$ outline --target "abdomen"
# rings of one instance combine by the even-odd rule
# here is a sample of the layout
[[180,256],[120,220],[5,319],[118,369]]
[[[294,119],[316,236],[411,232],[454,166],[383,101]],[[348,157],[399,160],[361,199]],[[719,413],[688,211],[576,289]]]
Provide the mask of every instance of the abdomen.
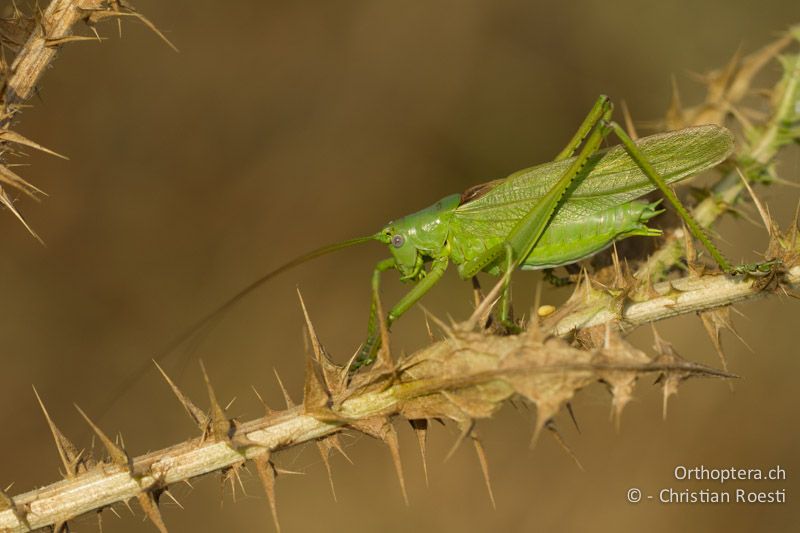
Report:
[[530,270],[548,268],[569,264],[588,257],[610,246],[614,241],[635,235],[653,236],[661,234],[659,230],[647,227],[646,222],[658,213],[655,204],[634,201],[567,222],[551,224],[547,229],[528,257],[523,262],[520,268]]

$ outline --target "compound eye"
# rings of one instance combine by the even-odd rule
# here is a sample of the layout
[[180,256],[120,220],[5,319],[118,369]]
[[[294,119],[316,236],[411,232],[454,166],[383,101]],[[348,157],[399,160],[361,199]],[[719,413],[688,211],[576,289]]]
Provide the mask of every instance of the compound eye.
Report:
[[405,238],[401,235],[397,234],[392,237],[391,242],[392,246],[396,248],[400,248],[405,242]]

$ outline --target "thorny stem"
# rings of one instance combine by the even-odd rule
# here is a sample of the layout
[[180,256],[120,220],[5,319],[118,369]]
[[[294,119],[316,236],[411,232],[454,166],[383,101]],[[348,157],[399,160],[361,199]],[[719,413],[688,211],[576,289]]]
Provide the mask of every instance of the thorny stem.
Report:
[[53,155],[59,155],[23,137],[10,129],[21,108],[20,104],[31,97],[35,92],[39,81],[47,68],[55,58],[60,47],[68,42],[94,39],[72,35],[74,26],[83,20],[90,25],[107,18],[130,16],[136,18],[147,26],[170,46],[175,48],[150,21],[138,13],[124,0],[52,0],[43,11],[38,12],[35,18],[27,19],[15,8],[19,33],[26,33],[26,21],[31,23],[30,33],[16,55],[10,67],[6,65],[4,58],[0,58],[0,72],[2,87],[0,91],[0,185],[0,204],[14,214],[37,240],[43,242],[26,221],[5,191],[3,184],[16,188],[35,198],[44,193],[13,172],[2,160],[9,142],[29,146]]
[[[309,442],[343,430],[351,422],[395,415],[410,401],[448,391],[491,385],[503,377],[502,371],[477,371],[471,374],[466,366],[463,374],[452,376],[413,378],[413,368],[407,372],[408,378],[400,382],[385,381],[388,386],[373,387],[363,392],[347,390],[335,409],[335,415],[314,416],[301,406],[292,408],[241,424],[229,442],[205,438],[195,438],[172,447],[137,457],[132,461],[132,476],[125,466],[107,464],[86,473],[13,497],[15,509],[25,509],[26,526],[11,508],[0,511],[0,531],[23,531],[67,520],[83,513],[135,497],[144,491],[166,487],[171,484],[236,465],[264,454]],[[655,292],[663,295],[647,301],[631,304],[622,315],[623,323],[632,326],[772,294],[757,285],[757,280],[710,275],[697,278],[685,278],[654,286]],[[563,333],[577,327],[586,327],[617,319],[605,304],[592,316],[567,316],[551,328],[554,333]],[[794,266],[786,274],[780,285],[787,290],[800,289],[800,266]],[[453,349],[444,341],[429,346],[409,359],[424,360],[429,354]],[[458,349],[457,357],[466,361],[470,355],[470,346]],[[490,347],[499,346],[500,340],[511,342],[519,337],[506,337],[486,345]],[[667,367],[650,364],[647,371],[669,371]],[[534,369],[538,375],[548,371],[545,365]],[[580,370],[581,361],[576,360],[571,370]],[[565,367],[553,366],[552,372],[563,372]],[[482,348],[480,355],[485,358],[487,348]],[[519,372],[519,367],[507,371]]]
[[[7,111],[20,102],[28,99],[34,92],[38,81],[57,53],[57,47],[49,44],[50,39],[63,39],[71,34],[73,26],[86,16],[85,9],[95,9],[100,7],[102,0],[53,0],[47,7],[29,38],[14,60],[11,67],[11,75],[4,85],[2,98]],[[12,119],[14,113],[5,113],[0,119],[0,128],[7,126]]]
[[[52,0],[40,17],[6,73],[7,65],[2,61],[2,89],[0,93],[0,133],[7,136],[12,122],[20,109],[20,103],[29,98],[34,92],[38,81],[56,55],[57,47],[50,45],[50,38],[65,39],[70,35],[72,28],[85,14],[81,7],[89,8],[99,4],[99,0]],[[17,217],[34,238],[43,242],[16,207],[3,186],[5,184],[22,191],[33,197],[37,197],[42,192],[11,171],[0,159],[0,204]],[[0,158],[7,149],[4,141],[0,146]],[[20,30],[24,32],[24,25],[20,19]],[[43,149],[35,143],[31,145]]]
[[[652,287],[653,295],[644,301],[628,303],[618,312],[612,302],[614,297],[604,292],[595,294],[588,304],[562,318],[556,315],[545,323],[545,330],[557,335],[563,336],[575,330],[587,328],[618,320],[623,330],[632,329],[638,326],[676,316],[704,311],[729,305],[745,300],[760,298],[770,294],[761,287],[762,278],[746,278],[724,275],[707,275],[699,277],[689,276],[656,284]],[[783,289],[796,290],[800,289],[800,266],[792,266],[785,275],[782,285]]]
[[[782,90],[781,100],[775,105],[770,120],[761,131],[749,129],[754,136],[737,158],[737,162],[742,164],[749,178],[753,179],[770,164],[784,144],[778,140],[782,129],[786,127],[785,121],[787,117],[800,114],[796,106],[800,105],[800,87],[800,53],[791,57],[792,64],[786,65],[786,83]],[[732,169],[711,188],[711,193],[692,210],[692,214],[702,228],[710,228],[722,214],[728,211],[728,206],[734,206],[745,188],[735,169]],[[650,279],[660,277],[673,266],[680,262],[683,252],[682,241],[683,233],[679,230],[671,233],[659,249],[650,256],[636,272],[637,279]],[[800,40],[800,27],[792,29]],[[725,113],[723,113],[716,118],[722,123]],[[709,116],[704,114],[699,120],[705,122]],[[731,106],[737,102],[723,102],[727,106]],[[739,97],[744,96],[744,91],[739,91]]]

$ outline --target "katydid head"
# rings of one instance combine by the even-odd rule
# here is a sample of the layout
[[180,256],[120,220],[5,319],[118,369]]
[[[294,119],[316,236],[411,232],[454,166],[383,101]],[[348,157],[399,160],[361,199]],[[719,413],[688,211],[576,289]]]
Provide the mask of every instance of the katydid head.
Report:
[[379,233],[380,237],[379,240],[387,244],[394,260],[396,269],[400,272],[402,281],[413,280],[418,278],[423,266],[423,257],[416,245],[416,229],[413,225],[409,225],[405,218],[390,223]]
[[400,219],[391,222],[376,235],[377,239],[387,244],[394,260],[396,269],[400,272],[402,281],[415,281],[422,277],[425,272],[423,268],[425,261],[446,254],[446,241],[449,231],[449,223],[450,216],[460,202],[461,194],[454,194],[446,197],[429,207]]

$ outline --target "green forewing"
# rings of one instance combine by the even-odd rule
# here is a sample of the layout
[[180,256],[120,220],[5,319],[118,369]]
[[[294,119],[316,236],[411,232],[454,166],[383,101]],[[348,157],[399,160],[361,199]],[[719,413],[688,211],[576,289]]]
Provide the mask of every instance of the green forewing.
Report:
[[[562,161],[547,163],[515,172],[506,179],[487,184],[486,191],[473,200],[466,201],[454,211],[451,225],[451,242],[456,248],[456,255],[472,255],[504,239],[518,222],[560,178],[572,162],[571,158]],[[589,161],[551,222],[551,227],[566,224],[635,199],[655,189],[652,183],[629,156],[621,145],[600,152]],[[727,129],[713,125],[705,125],[641,138],[637,143],[644,156],[667,183],[674,183],[717,165],[729,156],[733,148],[733,137]]]

